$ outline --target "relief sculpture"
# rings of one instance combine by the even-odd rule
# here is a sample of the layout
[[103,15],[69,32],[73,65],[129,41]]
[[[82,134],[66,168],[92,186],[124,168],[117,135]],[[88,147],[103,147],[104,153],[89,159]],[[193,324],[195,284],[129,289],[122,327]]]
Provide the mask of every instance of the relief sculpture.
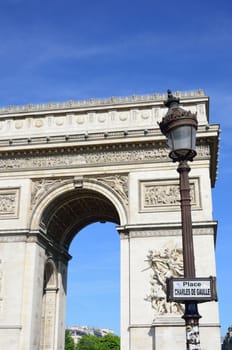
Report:
[[160,315],[171,314],[173,315],[183,313],[183,307],[180,303],[170,302],[172,303],[166,301],[166,279],[172,277],[183,277],[183,260],[182,251],[180,248],[172,247],[167,247],[160,251],[153,250],[155,251],[150,250],[147,256],[147,260],[149,266],[152,270],[151,281],[150,280],[151,287],[150,294],[146,299],[151,302],[153,308],[156,314]]
[[59,179],[61,178],[56,179],[42,178],[43,179],[38,179],[33,181],[32,183],[31,202],[31,207],[32,209],[35,205],[48,191],[49,190],[55,185],[62,183],[62,181],[65,179]]
[[[104,149],[106,150],[94,149],[91,151],[86,150],[80,154],[74,153],[66,154],[59,154],[59,156],[55,153],[53,154],[45,155],[38,153],[34,155],[27,154],[28,156],[18,154],[17,156],[10,156],[7,158],[0,158],[0,169],[10,171],[15,171],[15,169],[40,169],[58,167],[68,167],[88,165],[89,164],[122,163],[134,161],[138,162],[166,160],[168,157],[167,147],[162,147],[141,149],[133,147],[135,148],[128,150],[114,150]],[[209,157],[209,148],[205,148],[208,146],[201,145],[197,150],[198,154],[198,158],[202,158]]]
[[170,186],[166,185],[168,186],[146,186],[145,189],[145,205],[150,206],[156,206],[165,205],[178,204],[179,202],[180,195],[179,194],[179,187],[177,186]]
[[10,214],[14,214],[16,209],[16,203],[15,194],[9,194],[5,193],[7,194],[0,194],[0,215]]
[[[176,207],[178,210],[180,207],[180,197],[179,184],[177,180],[157,181],[141,182],[141,193],[142,191],[141,202],[142,200],[141,206],[142,210],[146,211],[147,210],[152,210],[152,208],[163,210]],[[191,203],[194,208],[199,208],[200,204],[199,191],[199,185],[197,179],[190,179],[190,191]]]
[[0,219],[9,218],[16,218],[18,214],[18,205],[19,189],[0,189]]
[[128,177],[124,175],[116,175],[114,176],[107,176],[98,178],[97,180],[101,182],[105,183],[113,188],[120,196],[123,200],[126,205],[128,204]]

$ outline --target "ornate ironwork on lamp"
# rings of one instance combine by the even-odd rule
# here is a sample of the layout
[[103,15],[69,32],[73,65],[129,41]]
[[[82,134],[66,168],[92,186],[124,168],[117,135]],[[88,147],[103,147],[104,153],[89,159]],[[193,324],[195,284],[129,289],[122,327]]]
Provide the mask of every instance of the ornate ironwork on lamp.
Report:
[[165,106],[169,108],[167,113],[159,124],[161,132],[167,137],[167,142],[170,149],[169,157],[174,161],[184,161],[182,160],[192,161],[196,154],[196,133],[198,124],[196,114],[191,113],[191,111],[187,111],[179,106],[179,98],[174,97],[169,89],[168,92],[168,98],[166,102],[165,101]]

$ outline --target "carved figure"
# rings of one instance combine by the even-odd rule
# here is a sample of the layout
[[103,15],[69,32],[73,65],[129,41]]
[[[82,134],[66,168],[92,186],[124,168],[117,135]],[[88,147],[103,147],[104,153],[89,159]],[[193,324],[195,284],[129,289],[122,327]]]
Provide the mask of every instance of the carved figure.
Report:
[[16,209],[16,194],[0,194],[0,215],[9,214],[14,214]]
[[58,183],[62,183],[62,179],[48,179],[42,178],[44,179],[39,179],[35,181],[33,181],[32,186],[33,186],[32,190],[31,201],[31,207],[32,207],[38,202],[40,198],[42,198],[45,193],[53,186]]
[[99,181],[104,182],[111,186],[123,199],[126,203],[127,205],[128,201],[128,196],[127,192],[128,192],[127,180],[127,176],[117,175],[113,176],[110,176],[98,178]]
[[[148,185],[144,186],[144,202],[145,206],[150,207],[177,205],[179,206],[180,201],[179,186],[178,184],[173,184],[157,185],[153,184],[155,185]],[[190,184],[191,200],[192,204],[196,203],[195,189],[194,184]]]
[[150,294],[147,298],[147,300],[151,301],[153,307],[157,314],[163,315],[166,314],[178,314],[183,312],[183,306],[180,304],[174,302],[170,303],[166,302],[166,279],[172,277],[179,277],[183,276],[183,263],[182,250],[178,248],[173,248],[167,247],[160,251],[154,251],[150,250],[147,256],[147,260],[151,269],[153,271],[151,279],[151,290]]

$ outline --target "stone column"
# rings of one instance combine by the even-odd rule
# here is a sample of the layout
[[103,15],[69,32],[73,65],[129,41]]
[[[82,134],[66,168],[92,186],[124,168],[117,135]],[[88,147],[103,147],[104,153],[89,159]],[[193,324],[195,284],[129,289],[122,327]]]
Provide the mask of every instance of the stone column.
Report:
[[43,271],[44,249],[35,242],[31,241],[24,231],[16,234],[6,232],[5,235],[1,233],[0,255],[1,259],[0,268],[1,281],[0,300],[1,309],[0,314],[0,348],[9,350],[22,349],[38,350],[39,346],[41,307],[43,283]]

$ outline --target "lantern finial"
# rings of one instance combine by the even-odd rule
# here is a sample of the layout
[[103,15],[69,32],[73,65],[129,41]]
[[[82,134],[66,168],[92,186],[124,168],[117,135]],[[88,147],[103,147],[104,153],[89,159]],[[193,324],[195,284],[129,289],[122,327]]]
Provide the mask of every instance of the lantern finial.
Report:
[[180,100],[179,102],[179,98],[177,98],[174,96],[173,95],[171,90],[169,88],[167,91],[168,97],[168,99],[164,102],[165,106],[169,108],[178,107]]

